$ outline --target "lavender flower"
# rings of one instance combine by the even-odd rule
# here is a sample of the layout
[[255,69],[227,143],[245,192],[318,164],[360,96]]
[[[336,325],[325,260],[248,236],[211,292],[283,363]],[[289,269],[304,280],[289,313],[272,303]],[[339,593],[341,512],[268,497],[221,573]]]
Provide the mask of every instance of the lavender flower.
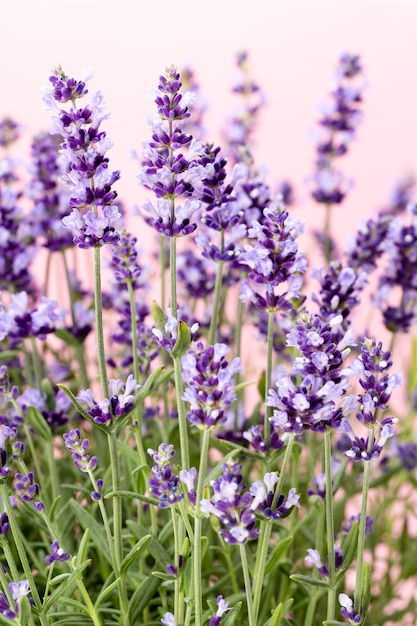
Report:
[[72,557],[70,554],[65,552],[60,546],[56,539],[51,545],[51,552],[44,558],[45,562],[49,565],[57,561],[63,562],[68,560]]
[[88,406],[87,412],[94,420],[99,425],[107,425],[130,412],[134,405],[134,394],[139,386],[131,373],[127,378],[126,382],[120,379],[109,379],[109,386],[110,398],[106,398],[98,401],[96,401],[91,390],[81,390],[76,399]]
[[219,519],[223,526],[219,533],[227,544],[242,544],[254,539],[259,535],[255,525],[255,515],[251,507],[252,495],[249,491],[243,492],[246,486],[240,473],[242,465],[233,462],[223,464],[221,476],[210,483],[213,488],[213,494],[210,500],[206,499],[201,500],[201,511],[215,516]]
[[178,625],[173,614],[169,612],[166,612],[161,620],[161,623],[167,626],[178,626]]
[[397,420],[390,417],[383,419],[374,426],[374,430],[380,435],[377,439],[372,438],[372,444],[370,444],[370,437],[363,437],[356,435],[351,426],[346,418],[342,418],[338,433],[347,436],[348,445],[344,444],[344,455],[351,460],[355,462],[362,461],[369,461],[379,457],[386,442],[395,435],[394,426]]
[[354,609],[354,604],[351,598],[345,593],[341,593],[338,598],[340,604],[342,608],[340,610],[342,616],[352,624],[360,624],[362,620],[362,616],[356,613]]
[[385,247],[385,241],[388,233],[391,216],[380,213],[376,219],[370,219],[361,224],[353,240],[350,242],[347,253],[347,265],[356,271],[360,270],[368,274],[375,269],[377,261],[384,251]]
[[79,429],[74,429],[63,435],[66,448],[71,452],[75,466],[83,472],[87,472],[94,471],[97,465],[98,461],[97,457],[91,456],[91,452],[89,449],[89,439],[81,439],[81,433]]
[[[167,319],[164,328],[165,334],[160,328],[153,328],[152,331],[159,343],[167,352],[171,352],[176,344],[178,337],[178,331],[179,323],[182,317],[182,312],[177,309],[177,317],[173,317],[171,308],[169,308],[167,312]],[[197,332],[199,327],[199,323],[194,323],[190,329],[191,340],[194,341]]]
[[44,503],[39,499],[40,491],[39,484],[34,481],[34,476],[33,472],[28,472],[27,476],[20,473],[16,473],[16,479],[15,488],[22,501],[28,503],[32,503],[33,507],[39,512],[42,512],[45,508]]
[[167,444],[161,443],[158,448],[158,452],[148,448],[148,453],[152,458],[155,464],[151,469],[151,476],[149,480],[150,493],[158,498],[160,507],[165,508],[178,502],[184,497],[179,491],[179,481],[178,477],[172,473],[171,460],[176,453],[172,444]]
[[205,349],[202,343],[198,342],[195,346],[182,357],[182,366],[183,378],[186,385],[183,399],[190,404],[190,411],[186,414],[190,422],[202,429],[206,428],[210,429],[226,421],[226,410],[236,398],[234,387],[234,375],[241,370],[240,360],[236,357],[229,365],[225,357],[231,350],[224,344],[218,343]]
[[222,594],[217,597],[217,603],[218,607],[215,614],[210,618],[208,626],[218,626],[224,613],[232,609],[229,607],[229,603],[224,600]]
[[[200,208],[200,202],[194,198],[198,195],[204,168],[198,164],[198,159],[201,154],[202,145],[194,141],[189,133],[183,130],[185,120],[190,116],[188,108],[194,97],[191,93],[182,94],[180,75],[174,66],[166,69],[165,75],[160,76],[158,87],[150,96],[157,106],[157,115],[149,118],[149,122],[152,129],[152,140],[143,144],[143,167],[138,177],[140,183],[155,194],[157,198],[156,204],[147,201],[142,207],[151,215],[149,221],[156,231],[168,237],[184,236],[193,232],[198,226],[192,220],[194,213]],[[182,204],[177,204],[176,199],[180,197],[185,199]]]
[[187,496],[189,501],[192,505],[196,505],[196,493],[194,484],[197,477],[197,472],[196,468],[192,467],[189,471],[182,469],[179,473],[179,478],[182,483],[186,486],[187,490]]
[[[249,238],[256,241],[252,244],[246,244],[240,258],[240,263],[249,266],[248,280],[243,280],[241,284],[240,298],[244,301],[252,301],[258,309],[271,311],[278,310],[288,310],[292,308],[292,302],[300,298],[301,278],[307,267],[306,259],[298,250],[296,239],[304,230],[304,225],[300,220],[290,217],[282,205],[265,208],[262,224],[254,221],[248,232]],[[252,281],[257,286],[263,286],[263,294],[249,282]],[[282,293],[275,293],[279,287]]]
[[21,132],[21,126],[9,116],[3,118],[0,122],[0,147],[5,148],[9,147],[12,144],[19,139]]
[[12,467],[13,455],[11,454],[13,445],[17,436],[17,428],[14,426],[10,427],[4,424],[0,424],[0,478],[3,479],[10,475]]
[[280,519],[286,517],[290,514],[294,507],[300,508],[299,500],[300,495],[296,493],[296,488],[290,489],[287,499],[283,494],[280,493],[274,504],[275,494],[274,486],[278,481],[278,476],[276,472],[269,472],[264,475],[263,480],[254,481],[249,490],[254,498],[250,506],[252,510],[262,512],[266,518]]
[[[328,559],[326,559],[327,563],[326,565],[322,563],[320,554],[318,550],[312,549],[307,549],[308,556],[304,559],[307,564],[315,566],[320,574],[327,577],[329,575],[328,564]],[[335,545],[335,568],[336,572],[342,565],[343,563],[343,555],[342,551],[339,547]]]
[[[64,182],[70,185],[72,192],[69,203],[72,208],[71,214],[63,218],[63,225],[74,232],[73,242],[81,248],[87,248],[117,241],[119,237],[117,226],[120,215],[118,208],[113,204],[117,194],[111,187],[121,177],[119,172],[109,170],[107,152],[112,145],[104,131],[100,130],[100,125],[108,116],[104,111],[104,105],[102,93],[98,91],[93,94],[91,105],[77,109],[76,100],[87,94],[85,83],[92,75],[90,70],[85,71],[80,82],[67,76],[61,67],[57,67],[50,78],[53,88],[44,90],[44,101],[47,107],[56,111],[54,132],[62,136],[61,152],[64,162]],[[58,106],[71,101],[72,107],[68,110]]]
[[322,107],[322,116],[319,121],[319,128],[316,134],[316,149],[317,153],[315,174],[310,178],[311,192],[312,197],[318,202],[330,205],[341,203],[352,183],[334,165],[334,160],[347,153],[349,145],[354,138],[356,129],[362,118],[360,107],[362,100],[362,66],[359,56],[345,53],[340,56],[335,77],[335,86],[331,93],[332,100]]

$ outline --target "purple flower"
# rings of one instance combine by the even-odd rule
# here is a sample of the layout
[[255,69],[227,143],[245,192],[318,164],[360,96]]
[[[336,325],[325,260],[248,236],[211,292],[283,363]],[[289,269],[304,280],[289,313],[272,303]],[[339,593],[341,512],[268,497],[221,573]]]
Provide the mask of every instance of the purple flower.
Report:
[[196,493],[194,485],[197,476],[197,472],[196,468],[192,467],[189,471],[182,469],[179,473],[179,478],[182,483],[186,486],[187,490],[187,495],[189,500],[192,505],[196,505]]
[[376,219],[370,219],[361,224],[354,238],[350,244],[347,254],[347,265],[357,271],[359,270],[368,274],[376,268],[377,261],[384,251],[385,247],[385,240],[387,236],[392,217],[385,214],[379,214]]
[[179,477],[172,473],[171,460],[176,453],[172,444],[167,444],[161,443],[156,451],[148,448],[148,452],[155,464],[151,469],[151,475],[149,482],[150,493],[158,498],[160,507],[165,508],[179,502],[183,497],[179,490]]
[[[191,135],[184,129],[185,121],[190,115],[188,107],[195,97],[190,93],[182,93],[180,75],[172,65],[159,80],[158,88],[150,94],[157,107],[157,114],[148,119],[152,130],[152,141],[142,143],[143,167],[138,177],[140,183],[155,194],[157,199],[156,204],[148,201],[142,206],[150,215],[148,222],[161,234],[168,237],[184,236],[193,232],[197,227],[196,222],[192,221],[194,213],[199,209],[200,203],[197,199],[201,185],[201,180],[204,175],[204,167],[199,164],[198,159],[202,153],[202,144],[194,141]],[[182,198],[181,204],[177,203],[177,198]]]
[[71,556],[69,553],[64,552],[64,550],[60,547],[59,542],[55,540],[51,545],[51,552],[44,558],[45,562],[49,565],[57,561],[63,562],[69,560]]
[[397,445],[398,458],[401,464],[406,471],[413,471],[417,466],[417,443],[408,442],[410,443],[399,444]]
[[276,472],[269,472],[264,475],[263,480],[257,480],[251,486],[249,491],[253,497],[250,507],[254,511],[259,510],[267,518],[279,519],[287,517],[295,507],[300,508],[299,500],[300,496],[296,492],[295,488],[290,489],[287,499],[283,494],[280,493],[274,505],[275,491],[274,485],[278,482],[278,476]]
[[39,484],[34,481],[34,476],[33,472],[29,472],[26,476],[16,472],[16,479],[15,488],[22,501],[28,503],[32,503],[34,508],[39,512],[43,511],[45,507],[44,503],[40,501],[39,497],[40,493],[40,489]]
[[253,497],[249,491],[243,492],[246,486],[240,473],[241,465],[234,462],[228,462],[223,465],[220,477],[210,483],[213,488],[213,494],[210,499],[201,499],[201,512],[214,515],[220,520],[223,527],[219,533],[227,544],[242,544],[257,538],[258,532],[255,526],[255,513],[250,507]]
[[[182,317],[182,312],[177,309],[177,317],[173,317],[171,308],[169,308],[167,312],[167,320],[164,328],[165,332],[164,334],[159,328],[153,328],[152,331],[159,343],[166,351],[171,352],[177,342],[178,336],[178,330],[179,322]],[[199,323],[194,323],[190,329],[191,340],[194,340],[199,328]]]
[[[307,564],[315,566],[320,574],[327,577],[329,575],[328,564],[328,559],[326,559],[326,565],[322,563],[320,554],[318,550],[312,549],[307,549],[308,556],[304,559]],[[335,569],[336,571],[342,566],[343,562],[343,554],[340,548],[335,545],[334,558],[335,556]]]
[[96,401],[90,389],[80,391],[76,399],[88,405],[87,412],[94,420],[98,424],[105,425],[109,425],[112,420],[116,420],[129,412],[134,407],[134,395],[139,386],[134,378],[131,373],[125,382],[121,379],[109,379],[109,388],[110,398],[106,398],[99,401]]
[[231,607],[229,607],[229,603],[224,600],[222,595],[217,596],[217,603],[218,607],[215,614],[211,617],[208,626],[218,626],[224,613],[229,610],[231,610]]
[[230,350],[225,344],[218,343],[205,349],[203,343],[199,342],[182,357],[182,368],[183,378],[186,385],[183,399],[190,404],[190,411],[186,414],[190,422],[202,429],[207,428],[212,428],[226,421],[226,412],[236,397],[234,389],[234,375],[241,370],[240,361],[237,357],[229,364],[225,358]]
[[355,462],[362,461],[369,461],[379,457],[386,442],[395,435],[394,425],[397,420],[394,418],[388,417],[374,424],[374,429],[379,435],[370,446],[369,437],[363,437],[356,435],[347,419],[343,418],[337,433],[346,436],[347,445],[343,442],[344,451],[344,455],[349,459]]
[[[361,517],[360,512],[359,514],[351,516],[348,521],[342,528],[342,529],[345,533],[349,533],[350,530],[354,522],[360,522]],[[371,516],[366,516],[365,529],[365,533],[367,536],[371,534],[373,529],[374,520]]]
[[17,428],[14,426],[10,427],[4,424],[0,424],[0,477],[3,479],[7,477],[11,473],[13,458],[13,454],[11,454],[17,435]]
[[166,612],[161,620],[161,623],[167,626],[178,626],[178,625],[173,614],[169,612]]
[[354,605],[352,600],[346,593],[341,593],[338,598],[340,604],[342,608],[340,610],[342,616],[352,624],[360,624],[362,621],[362,616],[356,613],[354,609]]
[[281,204],[264,209],[262,223],[254,221],[248,232],[249,238],[255,241],[246,245],[239,258],[240,263],[249,267],[248,280],[242,280],[240,298],[244,301],[250,300],[258,309],[271,311],[278,310],[288,310],[292,308],[292,301],[301,297],[300,292],[302,284],[301,275],[305,272],[307,265],[306,259],[298,249],[296,238],[304,231],[304,225],[299,219],[288,217],[288,213]]
[[66,448],[71,452],[75,466],[83,472],[87,472],[94,471],[97,465],[98,461],[97,457],[91,456],[91,452],[89,449],[89,439],[81,439],[81,433],[79,429],[74,429],[63,435]]
[[[90,71],[86,71],[81,81],[68,77],[59,66],[50,78],[53,88],[44,90],[44,99],[46,106],[56,112],[54,132],[62,136],[61,151],[64,163],[64,173],[63,180],[72,188],[69,203],[73,210],[71,214],[63,219],[63,225],[74,233],[74,243],[82,248],[87,248],[115,242],[118,238],[117,225],[120,214],[114,203],[117,193],[111,188],[120,176],[120,171],[111,171],[108,166],[109,160],[106,154],[112,145],[104,131],[100,130],[100,125],[108,116],[104,111],[103,95],[98,91],[94,93],[90,105],[78,108],[75,101],[87,94],[85,83],[92,75]],[[63,110],[57,103],[61,105],[71,101],[72,107]]]
[[15,121],[9,117],[4,117],[0,122],[0,147],[6,148],[16,141],[20,137],[21,131],[21,126]]

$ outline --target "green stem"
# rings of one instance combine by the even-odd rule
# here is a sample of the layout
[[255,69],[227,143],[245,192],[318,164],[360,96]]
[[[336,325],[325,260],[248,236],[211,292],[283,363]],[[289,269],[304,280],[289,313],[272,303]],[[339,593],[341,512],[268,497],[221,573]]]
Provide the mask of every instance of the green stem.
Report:
[[[272,530],[272,521],[262,521],[260,527],[260,537],[258,541],[258,548],[255,567],[254,576],[253,605],[253,615],[256,623],[258,616],[262,591],[264,580],[265,570]],[[292,455],[293,446],[295,439],[295,434],[291,434],[288,440],[278,481],[276,487],[273,500],[271,506],[272,510],[275,508],[279,497],[282,492],[288,465]]]
[[171,237],[170,242],[170,291],[171,299],[170,303],[172,316],[177,318],[177,304],[176,281],[176,237]]
[[96,328],[97,350],[99,374],[102,388],[103,398],[109,399],[109,385],[107,373],[104,344],[104,332],[103,325],[102,302],[101,277],[100,254],[101,246],[94,246],[94,298],[95,308]]
[[326,524],[326,531],[329,579],[329,583],[331,587],[328,592],[327,616],[327,620],[335,620],[336,600],[335,560],[334,541],[334,523],[333,500],[333,486],[331,466],[331,441],[332,429],[327,429],[324,434],[324,462],[326,478],[326,495],[325,502]]
[[131,323],[131,339],[132,347],[133,363],[134,377],[138,383],[139,371],[138,346],[137,326],[135,299],[133,287],[132,283],[132,279],[126,280],[129,296],[130,309]]
[[253,610],[252,595],[251,584],[246,552],[246,544],[239,544],[241,560],[244,579],[245,589],[247,601],[248,618],[249,622],[249,626],[255,626],[256,622],[254,616]]
[[9,524],[19,557],[25,576],[28,581],[34,603],[39,615],[40,620],[43,625],[47,624],[42,612],[42,605],[32,572],[27,556],[21,536],[21,533],[15,518],[14,513],[11,507],[7,490],[4,484],[0,484],[0,497],[3,501],[5,509],[9,519]]
[[195,521],[194,528],[193,569],[194,591],[195,626],[202,626],[203,622],[202,617],[202,583],[201,570],[202,560],[201,547],[202,527],[201,502],[203,494],[204,485],[207,469],[208,456],[210,437],[210,430],[204,429],[201,436],[200,461],[197,484],[196,495]]
[[[361,609],[363,589],[363,575],[364,553],[366,534],[366,521],[367,505],[369,489],[371,462],[369,461],[364,461],[364,467],[362,489],[362,497],[358,536],[357,560],[355,594],[354,595],[355,600],[354,604],[356,613],[361,614]],[[372,428],[369,435],[367,450],[371,450],[374,442],[375,434],[375,429]]]
[[163,235],[159,235],[160,253],[160,261],[161,283],[161,309],[165,312],[166,305],[165,284],[166,262],[165,238]]
[[183,393],[183,386],[181,362],[181,358],[173,356],[175,389],[177,401],[178,423],[179,427],[180,447],[182,468],[188,470],[190,466],[189,444],[187,426],[186,409],[184,400],[182,399]]
[[[129,625],[128,618],[128,604],[127,591],[124,578],[120,571],[123,558],[122,533],[122,497],[113,497],[113,529],[115,574],[116,578],[120,577],[119,592],[120,590],[120,601],[123,623],[127,626]],[[108,440],[112,478],[112,491],[117,493],[120,489],[120,465],[117,442],[116,432],[112,429],[108,434]]]

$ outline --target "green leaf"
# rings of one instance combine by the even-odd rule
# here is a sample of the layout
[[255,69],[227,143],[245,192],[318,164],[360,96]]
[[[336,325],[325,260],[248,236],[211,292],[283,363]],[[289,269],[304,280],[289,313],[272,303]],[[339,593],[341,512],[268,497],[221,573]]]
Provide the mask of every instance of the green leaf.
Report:
[[86,561],[87,557],[89,538],[90,540],[90,532],[89,528],[86,528],[84,532],[83,536],[80,542],[76,560],[77,565],[81,565],[82,563]]
[[[152,557],[156,560],[155,561],[161,569],[165,569],[166,564],[172,562],[172,557],[163,546],[163,545],[154,538],[148,543],[147,548]],[[143,537],[148,535],[148,529],[135,522],[131,520],[127,520],[126,524],[131,531],[138,539],[142,539]]]
[[123,574],[127,571],[130,566],[140,555],[147,547],[152,540],[152,535],[148,534],[138,541],[124,558],[121,564],[120,573]]
[[282,557],[285,553],[292,542],[293,539],[291,535],[282,540],[276,545],[267,561],[265,569],[265,575],[271,571],[278,564]]
[[78,338],[73,335],[72,333],[65,329],[57,329],[54,333],[56,336],[62,340],[68,345],[75,347],[82,345]]
[[47,442],[50,443],[52,440],[52,433],[50,428],[45,419],[42,415],[35,407],[29,406],[27,410],[27,420],[37,435]]
[[140,613],[148,606],[150,601],[156,593],[162,583],[162,579],[150,575],[150,576],[143,581],[137,588],[130,599],[129,606],[129,624],[140,624]]
[[221,626],[233,626],[236,622],[238,616],[240,612],[242,606],[242,602],[238,602],[231,610],[226,613],[224,618],[222,619]]
[[337,620],[327,620],[323,622],[323,626],[346,626],[346,622],[341,622]]
[[92,541],[105,559],[112,565],[112,560],[110,550],[104,529],[90,513],[75,500],[71,500],[70,505],[77,519],[80,523],[84,530],[88,530],[91,531],[91,537]]
[[267,622],[264,626],[282,626],[286,613],[289,611],[294,601],[292,597],[283,603],[281,602],[276,608],[272,616]]
[[162,572],[155,570],[156,571],[152,571],[152,576],[153,576],[160,579],[164,581],[168,581],[173,582],[176,580],[176,577],[171,574],[169,574],[166,572]]
[[77,583],[77,579],[80,574],[87,566],[90,563],[87,561],[82,564],[75,569],[72,573],[67,576],[65,581],[63,582],[58,587],[48,598],[44,608],[45,612],[46,612],[67,593],[71,594],[72,589],[74,588]]
[[50,509],[49,514],[50,521],[53,522],[59,506],[61,499],[61,497],[62,496],[58,495],[53,502]]
[[151,305],[152,316],[154,320],[155,326],[159,331],[165,334],[165,326],[167,322],[167,318],[164,312],[156,301],[154,300]]
[[33,625],[33,619],[31,607],[29,600],[27,596],[22,596],[19,601],[19,626],[29,626]]
[[171,352],[172,356],[177,359],[181,358],[190,348],[191,342],[191,336],[190,331],[187,325],[184,321],[180,320],[178,324],[178,334],[176,342]]
[[94,607],[96,612],[97,612],[102,603],[105,599],[118,585],[120,581],[120,578],[115,579],[112,583],[107,582],[114,576],[114,572],[112,572],[98,596],[95,603]]
[[148,496],[144,496],[138,493],[126,490],[120,490],[118,491],[114,491],[107,493],[104,497],[105,499],[109,499],[117,497],[123,497],[133,499],[137,499],[152,505],[157,506],[160,502],[154,498]]
[[310,586],[321,588],[331,589],[330,584],[323,580],[304,575],[298,574],[292,574],[289,578],[294,581]]
[[357,549],[358,536],[359,528],[359,522],[355,521],[352,525],[347,536],[346,537],[341,546],[343,555],[343,563],[338,573],[338,577],[348,570],[354,559],[356,555]]

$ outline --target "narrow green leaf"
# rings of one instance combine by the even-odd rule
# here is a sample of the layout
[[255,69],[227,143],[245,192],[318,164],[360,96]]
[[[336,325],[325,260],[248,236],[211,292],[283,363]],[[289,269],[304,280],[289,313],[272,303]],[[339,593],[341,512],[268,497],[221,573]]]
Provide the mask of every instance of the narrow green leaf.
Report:
[[152,505],[157,506],[160,502],[154,498],[148,496],[144,496],[141,494],[134,492],[125,490],[121,490],[116,492],[113,491],[108,493],[104,496],[105,499],[109,499],[117,497],[123,497],[133,499],[137,499]]
[[79,544],[78,554],[77,555],[76,560],[76,564],[79,565],[86,561],[87,557],[89,538],[90,540],[90,532],[89,528],[86,528],[84,532],[83,536]]
[[[79,612],[84,613],[89,616],[89,612],[87,607],[85,605],[78,601],[73,598],[71,598],[66,596],[60,598],[59,604],[62,605],[66,606],[70,606],[78,610]],[[85,616],[82,615],[78,616],[80,617],[80,618]],[[55,617],[56,613],[54,613]]]
[[[147,548],[152,557],[156,560],[155,561],[161,569],[165,569],[166,564],[171,562],[172,560],[170,555],[160,542],[158,542],[155,538],[151,538],[153,539],[148,543]],[[148,529],[133,521],[127,519],[126,523],[131,532],[135,535],[137,539],[142,539],[143,537],[148,535]]]
[[346,622],[341,622],[337,620],[327,620],[323,622],[323,626],[346,626]]
[[151,305],[152,314],[156,328],[163,333],[165,333],[165,326],[167,322],[167,318],[164,312],[156,301],[154,300]]
[[140,554],[146,549],[148,545],[152,540],[152,536],[153,535],[149,534],[141,538],[130,551],[123,560],[121,565],[120,572],[122,574],[124,574],[135,560],[139,558]]
[[86,562],[76,568],[66,579],[63,583],[59,585],[57,589],[50,595],[46,603],[44,608],[45,612],[46,612],[67,593],[70,595],[72,590],[76,586],[77,578],[80,574],[87,566],[90,562]]
[[33,619],[31,607],[29,600],[27,596],[22,596],[19,601],[19,626],[33,626]]
[[45,419],[42,415],[35,407],[29,406],[27,410],[27,420],[37,435],[38,435],[46,442],[50,443],[52,440],[52,433],[50,428]]
[[275,568],[285,553],[292,542],[293,539],[292,536],[288,536],[279,542],[272,551],[270,556],[266,564],[265,570],[265,574],[269,573],[273,569]]
[[224,619],[223,617],[221,626],[232,626],[235,624],[239,614],[242,606],[242,602],[238,602],[231,610],[226,613]]
[[292,574],[289,578],[294,581],[310,586],[321,588],[331,589],[331,586],[326,582],[320,579],[317,579],[309,576],[298,574]]
[[338,573],[338,576],[342,575],[348,570],[354,559],[356,555],[357,549],[358,538],[359,528],[359,522],[355,521],[352,525],[347,536],[346,537],[341,546],[343,554],[343,563]]
[[103,528],[91,514],[75,500],[71,500],[70,505],[77,519],[85,531],[87,530],[91,531],[91,537],[92,541],[105,559],[112,565],[111,555],[105,532]]
[[120,578],[115,579],[113,582],[109,583],[108,582],[113,576],[114,578],[114,573],[112,572],[98,596],[95,603],[95,611],[97,612],[102,603],[105,599],[118,585],[120,581]]
[[129,606],[129,624],[140,624],[140,613],[148,606],[150,601],[156,593],[163,580],[151,575],[143,581],[137,588],[130,599]]
[[183,356],[189,350],[191,343],[191,338],[190,331],[188,327],[184,321],[180,320],[178,326],[178,334],[176,343],[172,349],[171,353],[174,358],[179,358]]
[[282,626],[286,613],[289,611],[294,601],[292,597],[283,603],[282,602],[278,605],[274,611],[273,615],[271,617],[264,626]]
[[52,523],[54,521],[55,517],[56,514],[61,500],[61,496],[59,495],[58,495],[53,502],[50,509],[49,513],[49,517]]
[[58,329],[54,331],[55,335],[62,340],[68,345],[75,347],[79,346],[82,344],[81,343],[72,333],[65,329]]
[[165,573],[167,572],[162,572],[155,570],[156,571],[152,571],[152,576],[153,576],[160,579],[165,581],[174,582],[176,578],[176,577],[171,574]]

